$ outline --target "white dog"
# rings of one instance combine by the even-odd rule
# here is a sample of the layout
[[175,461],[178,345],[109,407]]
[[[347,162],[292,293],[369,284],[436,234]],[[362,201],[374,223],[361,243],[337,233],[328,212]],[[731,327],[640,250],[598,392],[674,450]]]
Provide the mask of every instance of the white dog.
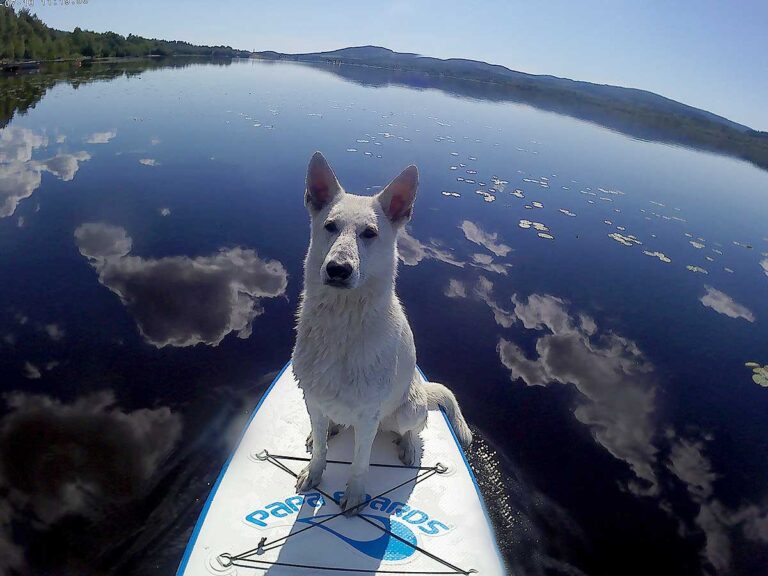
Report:
[[373,440],[379,429],[394,432],[399,439],[399,457],[408,466],[416,460],[414,437],[424,428],[428,408],[444,408],[461,443],[467,447],[473,438],[454,396],[445,386],[435,383],[423,384],[416,371],[416,356],[413,336],[402,306],[395,293],[397,258],[397,233],[410,219],[418,184],[418,170],[412,164],[375,197],[366,197],[345,193],[323,155],[318,152],[310,159],[306,183],[305,202],[311,217],[311,238],[304,269],[305,283],[298,314],[297,338],[293,356],[293,370],[303,391],[311,422],[312,455],[308,465],[298,476],[297,491],[306,491],[318,485],[326,465],[327,439],[341,426],[354,428],[355,448],[342,508],[349,514],[357,513],[365,497],[365,486]]

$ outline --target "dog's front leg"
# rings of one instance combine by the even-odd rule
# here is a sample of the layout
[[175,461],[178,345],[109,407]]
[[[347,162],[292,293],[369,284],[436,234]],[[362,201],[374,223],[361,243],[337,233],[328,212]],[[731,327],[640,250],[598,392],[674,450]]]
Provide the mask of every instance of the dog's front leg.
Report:
[[372,417],[369,421],[356,423],[354,427],[355,441],[355,448],[353,460],[350,469],[350,473],[345,494],[341,502],[341,507],[347,516],[358,514],[362,508],[361,504],[365,501],[365,486],[370,460],[372,445],[379,426],[379,420]]
[[318,485],[321,479],[326,466],[327,444],[327,438],[329,423],[329,419],[317,410],[309,410],[313,439],[312,452],[309,464],[300,472],[297,478],[296,488],[297,492],[302,492],[310,490]]

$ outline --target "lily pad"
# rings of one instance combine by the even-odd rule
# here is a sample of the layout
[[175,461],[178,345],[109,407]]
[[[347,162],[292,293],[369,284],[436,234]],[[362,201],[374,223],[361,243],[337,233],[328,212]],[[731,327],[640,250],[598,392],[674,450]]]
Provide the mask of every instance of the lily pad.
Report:
[[761,365],[755,362],[748,362],[744,365],[753,370],[752,380],[757,384],[763,387],[768,387],[768,365],[761,366]]

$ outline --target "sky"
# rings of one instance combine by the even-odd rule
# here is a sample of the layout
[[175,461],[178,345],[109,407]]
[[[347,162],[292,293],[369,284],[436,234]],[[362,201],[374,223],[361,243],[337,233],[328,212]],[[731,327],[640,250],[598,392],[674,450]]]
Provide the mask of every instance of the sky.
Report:
[[27,0],[35,2],[34,11],[50,26],[68,31],[78,26],[84,29],[189,41],[201,44],[223,44],[242,49],[306,52],[369,44],[441,58],[460,57],[487,61],[521,71],[645,89],[726,117],[756,129],[768,130],[768,3],[764,0],[648,0],[641,1],[601,0],[477,0],[461,2],[454,0],[354,0],[282,0],[157,1],[141,0],[88,0],[88,5],[50,6],[47,0]]

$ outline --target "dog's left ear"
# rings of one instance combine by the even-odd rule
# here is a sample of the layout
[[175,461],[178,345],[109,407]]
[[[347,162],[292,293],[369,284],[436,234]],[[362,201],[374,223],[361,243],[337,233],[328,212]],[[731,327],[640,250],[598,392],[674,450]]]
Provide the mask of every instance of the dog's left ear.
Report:
[[410,220],[418,186],[418,168],[414,165],[410,165],[378,194],[377,198],[383,208],[384,212],[393,224],[403,224]]

